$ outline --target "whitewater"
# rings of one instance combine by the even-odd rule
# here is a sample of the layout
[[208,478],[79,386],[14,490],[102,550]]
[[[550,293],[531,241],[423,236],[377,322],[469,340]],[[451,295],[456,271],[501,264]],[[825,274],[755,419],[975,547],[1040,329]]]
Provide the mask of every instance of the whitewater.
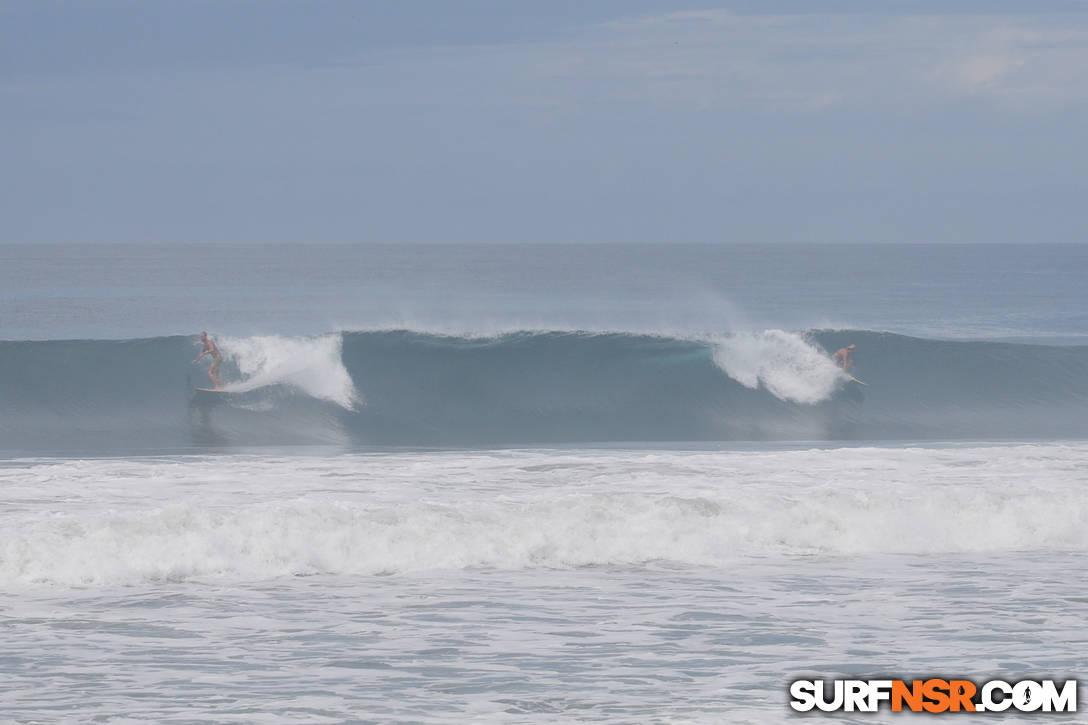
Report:
[[1084,577],[1069,577],[1088,549],[1088,444],[994,446],[810,448],[734,451],[652,449],[455,451],[9,460],[0,469],[7,504],[0,518],[0,586],[5,606],[4,711],[23,721],[62,721],[73,707],[86,719],[259,721],[568,722],[582,721],[786,722],[780,682],[811,672],[826,676],[953,671],[984,677],[1073,675],[1084,667]]
[[[500,247],[222,246],[210,267],[201,246],[130,247],[0,246],[0,719],[12,722],[795,723],[786,698],[790,680],[848,677],[1084,678],[1087,657],[1088,451],[1088,254],[1078,245],[823,247]],[[193,366],[204,329],[223,351],[224,390],[208,394],[207,359]],[[882,723],[918,719],[884,712],[834,722]],[[850,375],[835,366],[832,354],[854,343]]]
[[[728,568],[752,558],[896,554],[925,555],[1078,551],[1088,549],[1088,444],[983,447],[796,449],[753,451],[668,450],[437,452],[288,456],[245,455],[84,461],[15,459],[0,469],[0,484],[14,502],[4,510],[0,587],[47,587],[139,585],[172,581],[245,582],[315,574],[385,575],[485,568],[514,570],[665,566]],[[871,470],[882,471],[879,488],[869,479]]]

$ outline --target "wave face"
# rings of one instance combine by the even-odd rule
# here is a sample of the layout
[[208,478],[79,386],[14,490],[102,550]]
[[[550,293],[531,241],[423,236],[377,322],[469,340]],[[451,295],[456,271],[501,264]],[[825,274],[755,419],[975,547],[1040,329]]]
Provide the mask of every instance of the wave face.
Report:
[[[193,337],[171,337],[116,341],[0,341],[0,449],[11,451],[86,450],[307,444],[476,446],[576,442],[755,440],[841,440],[1016,438],[1084,438],[1088,433],[1088,347],[928,340],[866,331],[765,332],[695,337],[619,333],[520,332],[484,337],[441,335],[402,330],[339,333],[303,338],[217,338],[225,358],[222,374],[228,382],[223,393],[193,392],[209,382],[203,368],[189,364],[200,348]],[[870,385],[864,388],[840,373],[831,362],[830,352],[849,343],[857,344],[853,374]]]

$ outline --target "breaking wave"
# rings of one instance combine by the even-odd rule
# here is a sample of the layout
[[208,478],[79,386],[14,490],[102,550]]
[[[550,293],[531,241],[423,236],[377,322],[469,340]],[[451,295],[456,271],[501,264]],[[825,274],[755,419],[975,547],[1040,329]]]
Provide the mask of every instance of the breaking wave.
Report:
[[341,360],[342,337],[338,334],[306,338],[288,338],[277,336],[262,336],[246,338],[222,338],[219,345],[227,360],[233,363],[242,379],[224,385],[222,389],[227,392],[240,393],[275,385],[289,386],[315,399],[328,401],[348,410],[353,409],[360,401],[352,380]]
[[724,568],[744,557],[777,558],[899,554],[946,555],[1088,550],[1087,445],[1049,443],[977,447],[859,447],[766,451],[405,451],[327,456],[206,456],[21,460],[0,468],[0,481],[12,502],[0,515],[0,587],[109,585],[201,579],[257,580],[302,575],[369,575],[486,568],[515,569],[677,565]]
[[[216,336],[224,355],[225,390],[216,394],[193,391],[209,383],[203,369],[189,364],[199,348],[194,337],[119,340],[0,341],[0,451],[165,449],[284,444],[488,446],[543,443],[633,441],[962,439],[979,438],[1079,438],[1088,435],[1088,347],[931,340],[867,331],[758,332],[698,337],[622,333],[527,331],[480,337],[383,330],[339,333],[301,338]],[[833,365],[830,352],[849,343],[857,344],[853,374],[869,384],[861,387]]]
[[751,390],[761,387],[780,400],[804,404],[813,404],[829,399],[837,387],[845,381],[845,376],[824,351],[799,335],[778,330],[769,330],[759,333],[739,333],[722,339],[714,345],[714,361],[730,377]]

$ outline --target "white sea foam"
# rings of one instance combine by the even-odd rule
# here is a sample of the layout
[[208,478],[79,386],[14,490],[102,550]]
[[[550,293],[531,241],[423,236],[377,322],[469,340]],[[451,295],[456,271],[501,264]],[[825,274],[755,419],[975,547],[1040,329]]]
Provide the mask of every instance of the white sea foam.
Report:
[[822,350],[809,342],[800,334],[773,329],[763,331],[733,334],[714,339],[714,361],[732,379],[753,390],[761,385],[780,400],[806,404],[812,404],[828,399],[843,379],[843,373]]
[[355,407],[361,399],[341,359],[342,334],[336,333],[309,337],[258,336],[243,338],[222,337],[219,344],[224,355],[236,365],[244,379],[226,384],[223,389],[230,392],[244,392],[271,385],[287,385],[312,397],[329,401],[348,409]]
[[584,452],[432,453],[310,458],[225,457],[171,461],[97,461],[30,464],[0,469],[0,483],[16,502],[0,518],[0,586],[74,586],[228,577],[233,580],[258,580],[303,574],[362,575],[479,568],[515,569],[638,566],[660,561],[719,568],[742,558],[1088,550],[1088,445],[945,449],[858,449],[761,452]]
[[826,678],[866,672],[966,672],[981,680],[1038,677],[1040,661],[1056,673],[1075,672],[1083,661],[1083,583],[1075,568],[1088,549],[1088,443],[928,448],[854,448],[819,450],[555,450],[390,452],[366,455],[234,455],[80,460],[0,460],[0,597],[4,628],[0,709],[29,722],[146,721],[346,722],[366,716],[388,722],[599,722],[792,723],[783,685],[807,672]]

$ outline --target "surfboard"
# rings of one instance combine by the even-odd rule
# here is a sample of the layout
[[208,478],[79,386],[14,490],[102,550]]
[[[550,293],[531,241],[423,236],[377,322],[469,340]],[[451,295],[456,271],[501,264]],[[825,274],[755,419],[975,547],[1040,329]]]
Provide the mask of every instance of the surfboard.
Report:
[[868,384],[855,378],[856,377],[851,376],[851,380],[863,386],[868,386]]
[[226,390],[220,389],[212,389],[197,387],[193,390],[201,392],[221,394],[226,394],[230,392]]

